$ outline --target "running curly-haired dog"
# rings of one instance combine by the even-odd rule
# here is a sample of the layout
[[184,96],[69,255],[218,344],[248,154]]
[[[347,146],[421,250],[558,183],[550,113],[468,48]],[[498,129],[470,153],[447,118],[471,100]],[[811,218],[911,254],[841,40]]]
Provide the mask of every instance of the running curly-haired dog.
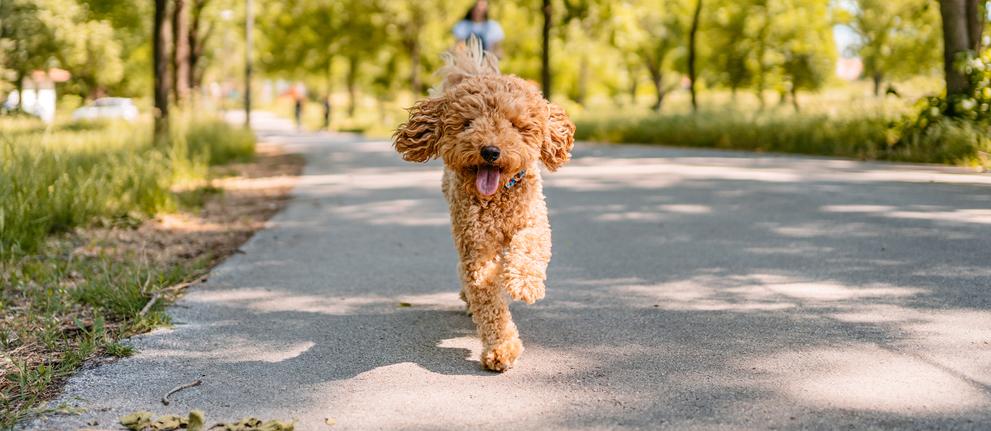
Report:
[[482,50],[477,40],[471,39],[467,46],[461,45],[444,56],[447,63],[440,73],[444,80],[428,97],[411,107],[408,121],[400,126],[393,135],[395,148],[406,161],[421,162],[440,157],[444,163],[442,190],[450,208],[453,238],[460,258],[459,270],[462,283],[461,298],[466,302],[483,344],[481,364],[490,370],[504,371],[513,366],[523,348],[504,295],[531,304],[545,296],[546,271],[551,255],[551,235],[539,164],[554,172],[570,159],[575,126],[561,107],[547,101],[534,85],[518,77],[499,74],[496,57]]

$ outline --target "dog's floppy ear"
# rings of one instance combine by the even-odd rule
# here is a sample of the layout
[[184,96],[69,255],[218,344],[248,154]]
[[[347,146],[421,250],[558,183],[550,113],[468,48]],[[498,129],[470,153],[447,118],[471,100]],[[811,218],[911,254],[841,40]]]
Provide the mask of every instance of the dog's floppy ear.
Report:
[[548,102],[549,115],[547,127],[547,132],[541,150],[541,160],[546,167],[551,171],[555,171],[569,160],[571,156],[570,152],[574,144],[575,125],[570,119],[564,109],[553,103]]
[[441,131],[441,119],[443,103],[443,98],[437,97],[422,100],[416,103],[409,111],[409,118],[407,122],[400,125],[393,135],[395,149],[401,154],[404,161],[423,162],[438,156],[437,149],[437,144]]

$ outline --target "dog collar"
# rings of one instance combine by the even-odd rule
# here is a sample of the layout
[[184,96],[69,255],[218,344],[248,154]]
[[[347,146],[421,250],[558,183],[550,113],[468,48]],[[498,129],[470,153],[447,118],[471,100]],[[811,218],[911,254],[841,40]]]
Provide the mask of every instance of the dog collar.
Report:
[[510,189],[516,185],[525,177],[526,173],[526,169],[523,169],[518,173],[507,181],[505,185],[505,189]]

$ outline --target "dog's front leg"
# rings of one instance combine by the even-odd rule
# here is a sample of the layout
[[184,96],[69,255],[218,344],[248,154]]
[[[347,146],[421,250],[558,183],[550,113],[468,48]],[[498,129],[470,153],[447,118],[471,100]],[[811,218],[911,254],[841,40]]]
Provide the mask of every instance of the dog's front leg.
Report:
[[463,291],[466,297],[471,315],[483,344],[483,351],[481,355],[481,363],[485,368],[496,371],[504,371],[510,369],[523,350],[516,327],[512,320],[508,305],[504,299],[497,283],[500,267],[495,249],[491,250],[472,250],[462,257],[460,268],[463,281]]
[[546,270],[551,257],[551,242],[549,225],[545,222],[532,227],[525,228],[515,233],[503,255],[503,268],[500,278],[500,282],[512,298],[530,304],[545,297],[545,288]]

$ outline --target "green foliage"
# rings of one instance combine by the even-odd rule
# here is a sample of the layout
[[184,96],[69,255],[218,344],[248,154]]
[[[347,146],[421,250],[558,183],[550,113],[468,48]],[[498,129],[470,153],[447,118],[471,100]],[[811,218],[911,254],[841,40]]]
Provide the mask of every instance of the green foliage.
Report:
[[961,53],[955,63],[955,67],[967,77],[969,93],[949,98],[944,95],[927,97],[917,102],[916,116],[908,119],[912,126],[923,129],[940,122],[947,117],[963,120],[968,120],[985,127],[991,127],[991,47],[983,50],[979,56],[974,53]]
[[141,217],[174,208],[175,198],[170,189],[176,181],[205,176],[205,166],[250,158],[254,151],[254,140],[250,133],[235,128],[217,119],[177,122],[177,130],[184,130],[182,136],[173,136],[173,147],[166,151],[156,148],[151,143],[147,125],[114,123],[93,125],[73,123],[47,131],[33,119],[0,121],[0,193],[4,198],[0,203],[0,256],[36,250],[48,235],[95,222],[111,223],[129,218]]
[[189,279],[191,274],[200,273],[207,263],[207,257],[163,268],[138,256],[120,257],[87,253],[64,236],[52,234],[96,223],[131,226],[149,215],[174,208],[188,197],[172,188],[188,189],[187,180],[203,180],[207,165],[250,159],[255,149],[253,136],[216,118],[179,117],[174,120],[170,148],[157,148],[151,144],[148,123],[69,123],[49,127],[32,118],[0,119],[0,197],[0,279],[0,310],[5,316],[5,325],[0,326],[0,352],[10,352],[19,347],[45,353],[44,362],[3,359],[5,382],[0,382],[0,428],[10,426],[50,392],[51,386],[72,373],[87,359],[100,352],[120,357],[130,355],[134,350],[113,340],[169,322],[160,303],[141,313],[153,293]]
[[80,94],[87,95],[122,81],[124,69],[121,46],[109,21],[93,19],[86,7],[73,0],[5,0],[0,7],[0,44],[11,47],[7,54],[0,58],[0,66],[15,72],[7,79],[15,85],[18,78],[27,76],[34,70],[56,66],[70,70],[73,76],[69,86]]
[[940,20],[937,3],[926,0],[903,0],[894,2],[881,0],[857,0],[838,10],[837,21],[847,26],[855,32],[860,39],[847,54],[856,54],[862,58],[865,74],[875,80],[875,93],[879,93],[881,81],[904,78],[936,69],[940,66],[941,46]]
[[780,66],[784,79],[784,85],[790,90],[817,90],[823,86],[832,74],[836,55],[836,51],[831,28],[827,14],[827,1],[817,1],[789,0],[781,2],[783,7],[774,17],[774,29],[775,45],[780,54]]
[[897,145],[898,149],[909,152],[924,152],[937,154],[931,157],[934,161],[946,163],[961,163],[960,158],[949,158],[942,156],[943,153],[958,154],[965,154],[972,163],[991,166],[987,156],[991,153],[991,48],[986,48],[979,56],[974,53],[961,53],[954,64],[967,78],[969,86],[969,93],[948,98],[945,93],[938,96],[924,97],[916,103],[913,113],[905,117],[900,127],[902,136]]
[[5,69],[11,71],[7,80],[12,80],[26,76],[34,69],[45,67],[58,50],[58,42],[50,25],[44,19],[44,4],[31,0],[6,0],[0,3],[0,49],[0,62],[0,69]]

